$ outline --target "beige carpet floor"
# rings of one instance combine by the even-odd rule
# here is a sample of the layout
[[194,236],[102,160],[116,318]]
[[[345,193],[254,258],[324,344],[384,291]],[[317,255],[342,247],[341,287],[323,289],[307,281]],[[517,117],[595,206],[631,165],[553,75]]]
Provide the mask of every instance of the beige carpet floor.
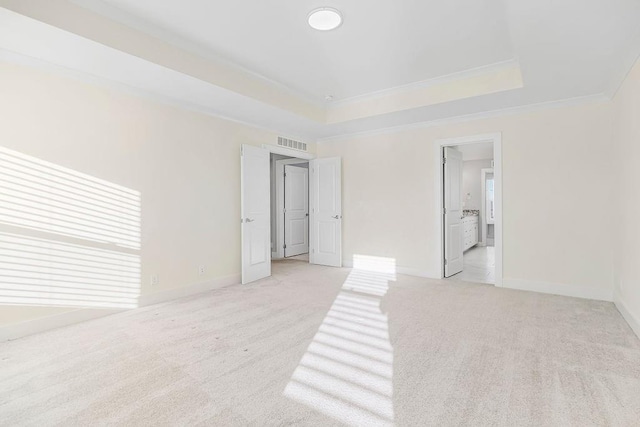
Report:
[[587,426],[594,425],[637,426],[640,422],[640,342],[610,303],[500,289],[491,286],[394,275],[392,265],[370,260],[353,270],[314,266],[298,260],[274,262],[273,277],[253,284],[232,286],[168,303],[151,306],[0,344],[0,426],[186,425],[408,425]]

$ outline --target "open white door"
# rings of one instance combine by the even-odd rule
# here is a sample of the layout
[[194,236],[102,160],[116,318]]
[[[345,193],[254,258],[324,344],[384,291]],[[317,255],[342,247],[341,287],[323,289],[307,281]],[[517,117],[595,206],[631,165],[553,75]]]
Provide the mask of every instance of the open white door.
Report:
[[342,267],[342,254],[341,245],[342,241],[341,176],[341,159],[338,157],[310,160],[310,205],[311,209],[310,216],[310,263],[338,267]]
[[445,257],[444,264],[445,277],[449,277],[462,271],[463,267],[463,233],[462,218],[463,214],[462,207],[462,174],[463,170],[462,157],[462,153],[451,147],[444,147],[444,231],[444,249]]
[[270,204],[270,154],[268,150],[250,145],[243,145],[241,159],[241,228],[242,250],[242,283],[245,284],[271,275]]
[[284,256],[288,257],[303,254],[309,252],[309,168],[292,165],[284,165],[285,177],[285,210],[284,214],[285,222],[285,241]]

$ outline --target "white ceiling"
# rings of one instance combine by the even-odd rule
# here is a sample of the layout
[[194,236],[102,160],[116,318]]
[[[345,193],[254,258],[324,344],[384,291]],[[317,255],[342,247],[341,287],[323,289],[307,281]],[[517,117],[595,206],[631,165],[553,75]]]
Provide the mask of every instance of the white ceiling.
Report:
[[[449,0],[443,1],[407,0],[331,0],[327,1],[253,0],[215,1],[207,0],[87,0],[75,2],[93,8],[114,18],[186,46],[195,47],[228,60],[320,101],[328,95],[340,100],[507,60],[514,57],[505,11],[500,0]],[[344,24],[334,31],[322,32],[311,29],[306,22],[309,12],[321,6],[330,6],[342,11]]]
[[[421,0],[329,0],[325,1],[257,0],[214,1],[208,0],[60,0],[48,8],[48,2],[16,2],[0,0],[0,49],[5,50],[4,60],[41,63],[98,81],[116,85],[197,110],[272,129],[284,135],[312,141],[473,117],[493,112],[611,97],[640,53],[640,0],[452,0],[437,2]],[[206,62],[228,64],[226,76],[188,58],[185,64],[166,62],[163,47],[124,31],[118,22],[197,55]],[[470,82],[480,71],[497,74],[504,63],[516,71],[521,83],[487,91],[469,90]],[[333,32],[315,32],[305,24],[308,12],[319,6],[333,6],[344,12],[344,24]],[[435,99],[442,90],[463,95],[456,98]],[[342,122],[325,119],[337,111],[345,112]],[[97,13],[113,25],[92,24]],[[245,78],[230,86],[229,75]],[[332,94],[336,101],[327,104],[324,95]],[[394,108],[374,109],[382,103]]]

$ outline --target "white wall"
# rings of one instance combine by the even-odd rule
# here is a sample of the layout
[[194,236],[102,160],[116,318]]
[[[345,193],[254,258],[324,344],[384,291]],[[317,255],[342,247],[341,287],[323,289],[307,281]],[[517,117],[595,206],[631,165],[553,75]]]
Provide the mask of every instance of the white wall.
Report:
[[463,195],[464,209],[469,210],[481,210],[482,206],[482,183],[481,170],[484,169],[491,168],[491,160],[479,160],[463,161]]
[[[235,123],[153,102],[148,100],[20,66],[0,63],[0,144],[8,148],[139,191],[142,199],[142,278],[141,291],[143,296],[221,278],[232,279],[240,277],[240,147],[242,143],[257,145],[276,142],[276,134]],[[67,308],[1,306],[0,311],[0,326],[71,311]],[[152,288],[150,282],[151,274],[159,275],[159,284]],[[198,275],[198,265],[206,265],[205,275]]]
[[[396,258],[399,270],[435,277],[439,274],[438,214],[436,210],[437,152],[434,148],[436,139],[502,132],[503,180],[504,285],[513,287],[532,288],[565,294],[612,300],[613,290],[612,238],[610,209],[613,165],[611,157],[611,103],[602,102],[417,129],[366,136],[318,144],[318,156],[341,156],[343,160],[343,251],[347,262],[356,254]],[[583,201],[592,199],[596,193],[600,201],[585,206]]]
[[614,189],[617,197],[617,204],[611,212],[610,224],[616,233],[614,257],[615,261],[615,292],[616,304],[634,330],[640,337],[640,173],[640,60],[634,67],[614,99],[615,118],[614,125],[614,146],[611,151],[615,156],[616,184]]
[[[437,139],[502,131],[504,184],[504,284],[518,286],[530,285],[553,292],[611,299],[615,280],[618,306],[636,319],[640,318],[640,279],[637,267],[639,226],[637,219],[640,148],[640,70],[637,65],[613,103],[604,102],[349,139],[318,145],[318,155],[343,157],[344,251],[347,262],[355,253],[396,258],[400,270],[434,277],[439,271],[437,217],[435,205],[437,173],[434,144]],[[0,142],[4,146],[141,192],[143,207],[142,256],[143,296],[208,280],[240,275],[240,237],[239,162],[240,144],[273,143],[276,134],[187,111],[23,67],[0,63]],[[0,326],[67,312],[69,308],[1,306]],[[159,274],[160,283],[152,288],[149,281],[150,274]],[[611,134],[615,136],[617,156],[612,156]],[[583,205],[597,193],[600,203]],[[205,276],[198,276],[197,265],[206,265]],[[613,219],[611,207],[615,200],[618,208]]]

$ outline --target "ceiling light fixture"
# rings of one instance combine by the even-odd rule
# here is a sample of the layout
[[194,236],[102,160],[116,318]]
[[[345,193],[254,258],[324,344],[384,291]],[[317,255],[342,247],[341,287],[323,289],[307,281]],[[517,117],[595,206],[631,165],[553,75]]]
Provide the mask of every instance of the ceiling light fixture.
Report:
[[342,14],[336,9],[328,7],[323,7],[313,10],[308,16],[308,24],[313,28],[320,31],[329,31],[338,28],[343,22]]

